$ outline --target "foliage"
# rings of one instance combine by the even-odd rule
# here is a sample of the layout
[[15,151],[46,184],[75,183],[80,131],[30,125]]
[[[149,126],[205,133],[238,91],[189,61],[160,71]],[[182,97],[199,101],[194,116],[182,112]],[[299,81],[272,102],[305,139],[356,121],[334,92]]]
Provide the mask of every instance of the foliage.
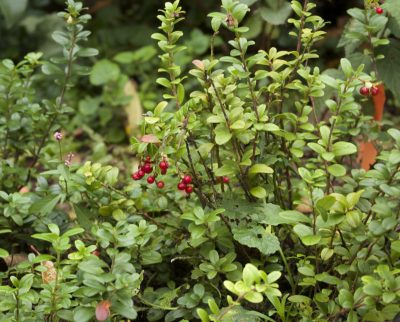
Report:
[[[359,94],[360,88],[367,88],[367,93],[382,83],[395,93],[396,79],[387,79],[390,69],[384,55],[396,50],[396,27],[395,4],[386,0],[383,15],[376,13],[377,1],[366,1],[363,8],[349,9],[351,19],[339,43],[347,49],[336,69],[320,69],[318,43],[326,37],[326,22],[315,13],[316,4],[308,1],[267,2],[248,18],[252,1],[223,0],[221,10],[210,12],[212,34],[209,38],[198,31],[187,38],[178,28],[184,24],[185,11],[179,1],[167,2],[157,17],[161,24],[158,32],[152,35],[160,50],[160,77],[146,78],[139,90],[163,88],[163,95],[149,93],[145,105],[146,113],[130,143],[140,172],[147,165],[149,171],[130,181],[131,160],[127,150],[108,152],[106,143],[121,143],[126,134],[112,120],[117,108],[129,102],[123,91],[133,64],[144,65],[138,73],[144,73],[156,54],[152,44],[135,51],[125,51],[94,61],[91,68],[81,65],[81,60],[93,59],[99,51],[84,46],[90,34],[85,28],[90,18],[80,2],[68,0],[65,11],[58,15],[64,20],[64,30],[53,32],[53,39],[61,48],[61,56],[48,59],[43,53],[29,53],[19,64],[5,58],[0,68],[0,130],[2,160],[0,164],[0,256],[7,264],[0,274],[0,318],[6,321],[86,321],[94,320],[191,321],[381,321],[394,319],[400,312],[399,242],[400,176],[400,131],[389,121],[379,124],[362,111],[372,97]],[[250,20],[290,29],[293,46],[280,50],[273,46],[256,51],[254,27],[248,28]],[[359,169],[357,158],[358,141],[374,140],[381,151],[370,170]],[[89,153],[80,153],[76,162],[71,152],[87,147],[91,149]],[[48,88],[53,81],[59,89],[55,96]],[[210,43],[194,48],[198,39]],[[154,181],[139,180],[148,173]],[[75,124],[83,130],[72,135]],[[6,24],[16,23],[10,16]],[[14,263],[14,255],[23,259]],[[188,184],[195,189],[184,191]]]

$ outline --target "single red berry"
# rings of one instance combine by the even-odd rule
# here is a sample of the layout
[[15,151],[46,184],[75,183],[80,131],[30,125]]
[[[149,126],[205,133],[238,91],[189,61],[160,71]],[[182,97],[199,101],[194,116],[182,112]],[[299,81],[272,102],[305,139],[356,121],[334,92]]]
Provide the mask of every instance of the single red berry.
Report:
[[146,162],[150,163],[151,161],[151,157],[150,156],[146,156],[146,160],[145,158]]
[[223,183],[225,183],[226,184],[230,182],[230,181],[229,177],[225,176],[223,178]]
[[364,86],[360,88],[360,94],[365,96],[369,95],[369,91],[370,92],[368,87]]
[[146,163],[142,168],[143,171],[148,174],[149,173],[151,173],[153,169],[150,163]]
[[169,166],[167,162],[165,161],[161,161],[159,164],[160,169],[163,170],[165,169],[165,171],[168,167]]
[[377,14],[381,15],[381,13],[382,15],[384,11],[381,7],[377,7],[375,10]]
[[155,181],[155,177],[154,176],[150,176],[147,178],[147,182],[150,184],[153,184]]
[[140,180],[140,178],[138,172],[136,172],[131,175],[131,176],[133,180]]
[[95,249],[97,250],[95,250],[90,253],[98,257],[99,255],[100,257],[100,253],[99,250]]
[[141,168],[139,171],[138,169],[138,173],[137,171],[139,177],[142,178],[145,174],[145,173]]
[[375,96],[379,94],[379,87],[375,86],[373,86],[370,91],[372,96]]
[[184,182],[180,182],[177,186],[178,189],[183,191],[184,190],[185,190],[187,186],[186,185]]
[[157,183],[157,187],[160,189],[162,189],[164,186],[164,182],[162,181],[158,181]]
[[191,194],[193,191],[193,187],[191,186],[186,186],[185,191],[187,192],[185,193]]
[[182,182],[186,184],[190,184],[192,181],[192,177],[189,175],[185,175],[182,180]]

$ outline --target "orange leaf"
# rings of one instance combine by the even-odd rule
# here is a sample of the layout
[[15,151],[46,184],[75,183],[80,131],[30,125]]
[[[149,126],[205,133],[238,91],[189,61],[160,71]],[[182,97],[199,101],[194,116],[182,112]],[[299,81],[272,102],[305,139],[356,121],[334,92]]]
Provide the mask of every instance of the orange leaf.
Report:
[[372,164],[374,164],[378,153],[373,142],[360,142],[359,145],[359,152],[357,160],[361,165],[361,167],[365,170],[369,170]]
[[96,319],[99,321],[104,321],[108,319],[110,315],[110,310],[111,302],[107,300],[102,300],[104,301],[99,302],[96,307]]
[[380,84],[376,86],[379,88],[379,91],[377,95],[376,96],[372,96],[374,104],[375,113],[374,114],[374,119],[377,121],[382,121],[383,114],[385,102],[386,100],[385,89],[383,84]]

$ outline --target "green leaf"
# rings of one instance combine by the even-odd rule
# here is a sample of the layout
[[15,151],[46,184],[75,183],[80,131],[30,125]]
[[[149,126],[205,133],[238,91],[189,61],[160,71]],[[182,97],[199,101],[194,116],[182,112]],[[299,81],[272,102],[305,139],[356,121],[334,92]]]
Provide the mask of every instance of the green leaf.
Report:
[[394,18],[397,22],[399,25],[400,23],[400,8],[399,4],[397,0],[385,0],[383,4],[381,6],[385,11],[390,13],[390,16]]
[[335,164],[328,166],[328,172],[335,177],[341,177],[345,175],[346,175],[346,168],[343,166],[339,164]]
[[75,227],[75,228],[70,229],[65,232],[62,236],[65,237],[69,237],[83,233],[85,230],[83,228],[79,227]]
[[391,250],[396,252],[400,254],[400,240],[398,240],[391,243]]
[[262,18],[267,22],[273,25],[280,25],[285,23],[287,19],[290,15],[292,11],[292,9],[289,2],[281,2],[282,6],[278,8],[261,7],[259,10],[260,13]]
[[250,193],[255,197],[261,199],[265,198],[267,195],[266,190],[262,187],[259,186],[251,188]]
[[57,204],[61,198],[61,195],[49,195],[33,203],[30,208],[30,212],[35,213],[39,213],[43,215],[49,214],[54,208]]
[[230,164],[226,164],[221,167],[215,170],[215,172],[214,172],[216,176],[225,176],[234,175],[236,172],[237,168]]
[[116,81],[119,78],[120,74],[120,69],[118,65],[106,59],[103,59],[97,62],[96,62],[92,69],[92,71],[90,75],[90,80],[91,84],[96,85],[101,85],[106,84],[110,82]]
[[347,78],[350,78],[352,76],[353,70],[351,64],[349,60],[345,58],[342,58],[340,62],[342,70]]
[[4,258],[8,256],[9,256],[9,255],[8,251],[2,248],[0,248],[0,258]]
[[252,291],[250,291],[244,295],[244,298],[248,301],[252,303],[261,303],[263,301],[263,297],[261,293],[256,292]]
[[319,235],[309,235],[301,238],[301,242],[302,241],[304,245],[309,246],[315,245],[318,244],[321,239],[321,236]]
[[28,0],[1,0],[0,3],[0,10],[5,20],[5,23],[7,28],[11,28],[14,24],[18,22],[24,13],[26,9],[28,4]]
[[287,224],[293,224],[301,222],[310,223],[311,221],[310,217],[305,215],[302,213],[298,211],[294,210],[286,210],[288,211],[283,211],[279,213],[279,217],[283,219]]
[[246,124],[243,120],[238,120],[234,122],[230,127],[231,129],[236,130],[240,130],[245,128]]
[[371,296],[379,296],[382,294],[382,290],[379,284],[375,282],[373,282],[364,286],[363,289],[364,293]]
[[317,235],[313,235],[313,231],[312,231],[311,227],[307,226],[303,224],[297,224],[293,229],[295,233],[299,236],[304,245],[309,246],[317,244],[321,239],[321,236]]
[[219,124],[215,129],[215,142],[219,145],[223,145],[230,141],[232,137],[232,135],[229,130],[226,126],[225,124]]
[[393,93],[398,98],[400,98],[399,92],[400,84],[400,60],[397,58],[400,57],[400,40],[391,39],[390,44],[386,46],[379,47],[377,50],[377,54],[384,55],[385,58],[377,61],[377,67],[381,78],[383,82]]
[[333,144],[332,149],[332,151],[336,157],[341,156],[353,154],[357,152],[357,148],[354,144],[347,142],[341,141]]
[[92,222],[94,218],[94,215],[86,208],[79,206],[76,204],[73,205],[73,206],[79,225],[86,229],[90,229],[91,228],[93,224]]
[[81,57],[91,57],[96,56],[100,53],[99,52],[97,49],[93,48],[83,48],[79,50],[78,55]]
[[274,172],[272,168],[264,164],[256,164],[252,166],[249,171],[249,174],[254,174],[261,173],[270,174]]
[[248,263],[245,266],[242,273],[244,284],[245,282],[246,286],[251,287],[254,283],[258,283],[260,280],[260,274],[257,268],[253,265]]
[[265,255],[269,255],[277,252],[280,248],[280,244],[278,238],[274,235],[267,233],[263,227],[259,226],[255,226],[251,227],[241,227],[232,229],[234,239],[243,245],[250,247],[257,248],[261,253]]
[[94,317],[95,313],[95,309],[93,308],[80,306],[74,310],[74,321],[77,322],[85,322],[90,320]]
[[335,203],[336,202],[336,198],[332,196],[325,196],[317,201],[315,207],[316,210],[318,214],[322,217],[324,221],[327,221],[328,217],[328,212],[330,209]]

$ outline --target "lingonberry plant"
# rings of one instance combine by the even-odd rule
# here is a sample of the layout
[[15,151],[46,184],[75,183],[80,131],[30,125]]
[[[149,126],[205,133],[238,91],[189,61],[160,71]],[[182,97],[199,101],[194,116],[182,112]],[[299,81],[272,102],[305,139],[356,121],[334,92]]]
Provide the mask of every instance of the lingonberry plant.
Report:
[[[80,2],[67,0],[67,11],[62,13],[67,32],[55,32],[53,39],[63,47],[64,57],[43,61],[40,53],[30,54],[20,63],[4,60],[0,69],[2,158],[0,172],[0,235],[0,257],[6,260],[7,268],[0,273],[0,319],[6,321],[156,321],[382,321],[394,319],[400,312],[400,251],[399,228],[400,190],[400,131],[389,126],[390,122],[378,124],[363,108],[384,94],[380,48],[385,46],[396,25],[388,24],[392,1],[365,0],[363,8],[349,9],[351,19],[340,41],[346,52],[337,69],[319,70],[317,44],[325,37],[326,21],[314,14],[315,2],[293,0],[290,5],[293,49],[284,51],[272,47],[254,52],[255,42],[244,37],[249,30],[242,23],[249,12],[248,1],[222,0],[221,11],[209,13],[211,22],[210,53],[205,57],[193,57],[193,70],[187,71],[179,64],[184,34],[176,28],[183,23],[185,13],[178,0],[166,3],[159,15],[160,32],[153,35],[161,51],[161,76],[156,82],[165,89],[163,100],[143,117],[140,137],[132,137],[132,147],[138,158],[133,170],[120,175],[117,167],[89,160],[80,165],[67,148],[68,135],[63,130],[75,109],[68,106],[68,95],[79,74],[87,74],[87,68],[77,65],[77,59],[97,54],[96,50],[81,47],[90,33],[83,28],[89,18]],[[368,140],[376,142],[380,150],[370,169],[359,167],[358,145]],[[42,90],[46,74],[56,79],[61,93],[54,99]],[[100,60],[91,73],[92,83],[105,85],[98,72]],[[227,40],[225,55],[217,51],[216,44]]]

